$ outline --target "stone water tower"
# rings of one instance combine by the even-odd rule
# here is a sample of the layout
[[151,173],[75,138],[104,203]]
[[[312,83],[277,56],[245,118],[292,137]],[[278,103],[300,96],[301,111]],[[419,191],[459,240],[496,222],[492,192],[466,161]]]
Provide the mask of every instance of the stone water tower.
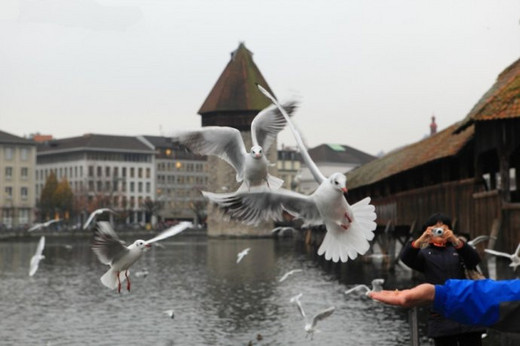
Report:
[[[272,92],[252,58],[253,53],[246,48],[244,43],[240,43],[237,49],[231,53],[231,59],[215,84],[198,112],[201,116],[201,126],[226,126],[236,128],[241,132],[247,151],[252,147],[251,133],[251,123],[258,112],[272,104],[258,89],[256,83],[260,84],[272,94]],[[224,220],[221,212],[209,203],[207,223],[209,236],[268,236],[273,226],[273,222],[268,222],[255,226],[248,226],[238,222]],[[209,156],[208,161],[209,174],[208,179],[208,190],[212,192],[233,192],[240,186],[235,177],[235,170],[223,160],[217,157]],[[269,161],[276,164],[276,141],[266,154]],[[270,173],[277,176],[277,170],[275,165],[270,168]]]

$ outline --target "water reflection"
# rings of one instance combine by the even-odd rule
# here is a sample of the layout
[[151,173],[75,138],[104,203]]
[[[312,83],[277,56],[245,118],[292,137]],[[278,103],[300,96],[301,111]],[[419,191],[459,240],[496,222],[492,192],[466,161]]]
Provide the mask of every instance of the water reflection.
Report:
[[[83,344],[168,345],[299,345],[305,344],[350,345],[399,345],[411,343],[406,311],[385,306],[371,301],[363,295],[344,296],[343,292],[351,285],[370,282],[373,278],[382,277],[388,287],[409,287],[409,272],[401,271],[390,273],[382,266],[355,261],[344,267],[325,260],[291,239],[208,239],[201,237],[180,236],[162,242],[166,247],[154,247],[133,266],[132,273],[148,269],[149,275],[141,277],[132,274],[132,291],[119,294],[104,287],[98,280],[108,268],[100,263],[90,249],[88,238],[47,238],[44,259],[34,277],[28,277],[28,266],[38,239],[0,243],[0,310],[3,314],[0,335],[4,344],[35,344],[64,345]],[[336,306],[334,314],[317,326],[322,332],[316,334],[313,342],[305,338],[304,323],[295,306],[289,303],[289,298],[302,292],[301,302],[309,315],[330,306]],[[236,254],[248,246],[251,251],[240,263],[236,264]],[[280,283],[280,276],[292,269],[303,269]],[[163,311],[169,309],[175,310],[175,319],[170,319]]]

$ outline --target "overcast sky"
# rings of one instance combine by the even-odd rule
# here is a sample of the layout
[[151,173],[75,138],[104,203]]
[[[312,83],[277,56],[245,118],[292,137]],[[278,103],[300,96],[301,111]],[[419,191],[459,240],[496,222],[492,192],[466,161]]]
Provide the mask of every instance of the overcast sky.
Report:
[[[419,140],[428,134],[431,116],[436,115],[439,131],[462,119],[493,83],[500,72],[520,57],[520,0],[442,0],[432,1],[410,0],[261,0],[0,0],[0,129],[21,137],[38,132],[60,138],[78,136],[87,133],[134,135],[166,135],[174,129],[200,127],[200,117],[197,112],[241,41],[254,53],[253,59],[280,101],[297,97],[301,103],[293,119],[310,147],[325,143],[345,144],[374,155]],[[287,129],[279,137],[279,144],[294,145],[295,141]]]

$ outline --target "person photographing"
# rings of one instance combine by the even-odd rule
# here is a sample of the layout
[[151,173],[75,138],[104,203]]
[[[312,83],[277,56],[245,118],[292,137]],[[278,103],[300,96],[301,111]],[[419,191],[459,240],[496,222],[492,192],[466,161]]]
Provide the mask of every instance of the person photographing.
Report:
[[[401,255],[401,261],[411,268],[424,274],[424,282],[434,285],[443,285],[448,279],[465,279],[464,267],[474,269],[481,262],[477,251],[455,235],[452,229],[451,219],[446,215],[441,213],[437,213],[432,215],[427,219],[422,228],[422,234],[416,239],[406,244]],[[481,345],[481,334],[486,331],[482,328],[463,324],[448,319],[431,309],[428,320],[428,337],[433,338],[435,346],[476,346]]]

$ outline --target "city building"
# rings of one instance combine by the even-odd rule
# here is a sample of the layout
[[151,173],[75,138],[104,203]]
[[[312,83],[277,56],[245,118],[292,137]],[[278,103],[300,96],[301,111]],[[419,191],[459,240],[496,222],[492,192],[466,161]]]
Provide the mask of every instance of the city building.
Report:
[[0,190],[2,193],[0,200],[0,229],[10,229],[23,228],[32,223],[34,219],[35,197],[35,178],[36,156],[36,145],[33,141],[4,132],[0,130]]
[[39,198],[50,172],[54,171],[58,181],[66,178],[69,183],[74,195],[74,204],[70,222],[77,225],[82,223],[93,210],[102,207],[108,207],[116,211],[128,223],[142,224],[153,223],[153,211],[151,207],[155,199],[156,182],[155,149],[147,142],[133,136],[122,136],[95,134],[86,134],[82,136],[60,139],[55,139],[38,144],[36,175],[36,196]]
[[277,169],[278,167],[278,177],[284,181],[283,188],[291,190],[296,190],[298,186],[297,176],[300,171],[302,165],[301,162],[301,157],[299,151],[292,147],[288,147],[282,146],[282,149],[278,150]]
[[155,197],[157,213],[162,222],[167,222],[177,220],[192,220],[199,224],[205,222],[206,214],[206,202],[200,191],[206,189],[208,177],[207,158],[204,156],[195,155],[187,151],[187,149],[178,145],[174,145],[168,137],[156,136],[143,136],[141,139],[147,143],[155,149],[156,193]]

